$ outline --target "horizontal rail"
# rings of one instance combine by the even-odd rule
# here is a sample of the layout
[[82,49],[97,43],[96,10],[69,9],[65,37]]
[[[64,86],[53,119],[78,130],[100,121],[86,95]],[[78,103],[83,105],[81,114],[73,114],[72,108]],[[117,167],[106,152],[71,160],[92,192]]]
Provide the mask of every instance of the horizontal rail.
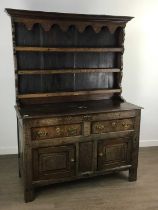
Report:
[[16,71],[17,74],[22,75],[32,75],[36,74],[34,75],[43,74],[64,74],[79,73],[103,73],[116,72],[120,72],[120,69],[115,68],[111,69],[113,68],[102,69],[104,68],[97,68],[93,69],[71,69],[59,70],[61,69],[57,70],[58,69],[50,70],[20,70]]
[[17,51],[32,52],[123,52],[123,48],[122,47],[114,48],[89,48],[85,47],[79,48],[73,47],[67,48],[69,47],[65,48],[56,48],[40,47],[31,47],[17,46],[19,47],[15,47],[16,52]]
[[58,96],[78,96],[87,95],[100,94],[104,94],[119,93],[121,92],[121,89],[105,89],[103,90],[99,90],[87,91],[83,91],[67,92],[60,92],[56,93],[58,92],[52,93],[42,93],[26,94],[21,94],[17,95],[17,98],[20,99],[35,98],[53,97]]

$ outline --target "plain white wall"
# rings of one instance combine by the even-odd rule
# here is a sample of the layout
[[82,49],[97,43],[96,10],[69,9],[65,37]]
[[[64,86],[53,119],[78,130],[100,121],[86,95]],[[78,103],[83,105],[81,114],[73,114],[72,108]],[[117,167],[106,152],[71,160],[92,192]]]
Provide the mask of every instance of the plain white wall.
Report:
[[158,55],[157,51],[158,47],[158,29],[157,25],[158,15],[158,1],[156,0],[148,1],[150,0],[134,0],[130,1],[126,0],[60,0],[16,0],[12,1],[8,0],[0,0],[0,24],[1,28],[0,37],[0,111],[0,154],[17,153],[16,118],[14,107],[15,102],[14,79],[14,74],[12,50],[11,25],[8,15],[4,12],[4,8],[26,9],[31,10],[38,10],[60,12],[95,14],[122,15],[133,16],[136,18],[127,24],[125,44],[124,63],[123,91],[123,95],[127,101],[131,102],[144,107],[145,108],[142,112],[141,135],[141,145],[147,146],[148,145],[158,145],[158,123],[157,119],[158,109],[158,95],[156,90],[158,90],[158,69],[157,65],[158,59]]

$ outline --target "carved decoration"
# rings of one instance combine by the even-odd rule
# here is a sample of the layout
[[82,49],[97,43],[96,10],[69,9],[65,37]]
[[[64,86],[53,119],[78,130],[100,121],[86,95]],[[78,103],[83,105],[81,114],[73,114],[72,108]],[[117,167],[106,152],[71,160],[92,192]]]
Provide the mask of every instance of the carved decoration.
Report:
[[78,26],[78,30],[80,33],[84,32],[84,31],[87,26],[88,25],[83,24],[80,24],[79,28]]
[[25,26],[28,30],[32,30],[35,23],[29,22],[25,22],[24,24]]
[[[62,31],[66,32],[69,28],[70,25],[64,24],[60,24],[60,25],[58,23],[54,23],[60,26],[60,28]],[[54,25],[53,23],[52,26]],[[71,23],[71,25],[72,25],[72,24]]]
[[115,25],[109,25],[108,28],[111,33],[114,33],[118,27]]
[[68,21],[50,20],[32,19],[27,20],[23,18],[15,18],[15,22],[23,23],[28,30],[32,30],[34,25],[36,24],[40,24],[44,30],[45,31],[47,32],[48,31],[55,25],[60,25],[58,26],[62,29],[61,30],[66,32],[69,28],[71,26],[75,26],[80,33],[84,32],[87,26],[91,26],[96,33],[99,33],[103,27],[107,27],[109,29],[110,33],[114,33],[117,29],[119,27],[125,27],[125,23],[115,22],[112,23],[108,21],[92,22],[86,21],[88,22],[76,21]]
[[47,23],[42,23],[42,26],[45,32],[46,31],[47,32],[51,29],[52,25]]

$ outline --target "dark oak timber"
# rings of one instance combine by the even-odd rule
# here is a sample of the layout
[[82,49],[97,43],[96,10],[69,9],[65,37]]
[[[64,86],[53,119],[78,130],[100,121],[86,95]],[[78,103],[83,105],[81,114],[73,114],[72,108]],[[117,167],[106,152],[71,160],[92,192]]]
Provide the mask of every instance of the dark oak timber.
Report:
[[23,181],[25,202],[33,201],[35,194],[35,190],[40,186],[102,175],[116,171],[129,170],[129,181],[136,181],[137,175],[139,144],[139,133],[141,108],[135,105],[125,102],[122,95],[123,58],[124,48],[125,28],[127,23],[132,17],[119,16],[97,15],[70,14],[62,13],[33,11],[6,9],[11,18],[12,28],[15,71],[16,106],[15,107],[17,115],[18,151],[19,175]]
[[99,69],[71,69],[59,70],[61,69],[57,70],[18,70],[16,73],[20,74],[18,75],[33,74],[68,74],[72,73],[70,74],[79,73],[94,73],[96,72],[101,73],[116,72],[120,72],[120,69],[103,69],[97,68]]
[[49,93],[37,94],[39,93],[34,94],[30,94],[20,95],[16,96],[19,98],[38,98],[45,97],[60,96],[64,96],[79,95],[95,94],[107,93],[105,94],[112,93],[119,93],[120,91],[120,89],[110,89],[106,90],[102,90],[86,91],[81,91],[69,92],[53,93]]
[[16,47],[15,50],[17,51],[21,51],[28,52],[26,51],[33,52],[123,52],[123,48],[52,48],[36,47]]

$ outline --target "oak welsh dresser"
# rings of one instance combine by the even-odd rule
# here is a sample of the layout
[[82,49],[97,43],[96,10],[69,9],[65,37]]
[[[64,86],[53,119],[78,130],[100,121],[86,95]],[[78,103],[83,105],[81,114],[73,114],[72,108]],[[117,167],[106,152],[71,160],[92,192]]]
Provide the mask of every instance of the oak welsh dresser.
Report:
[[70,14],[6,9],[11,18],[15,67],[16,105],[18,136],[18,144],[19,176],[23,179],[25,203],[34,200],[34,192],[36,188],[45,185],[101,175],[116,171],[129,170],[129,181],[135,181],[137,177],[140,117],[141,108],[132,104],[126,102],[121,95],[122,91],[121,85],[122,77],[125,28],[126,24],[133,17],[117,16],[95,15]]

